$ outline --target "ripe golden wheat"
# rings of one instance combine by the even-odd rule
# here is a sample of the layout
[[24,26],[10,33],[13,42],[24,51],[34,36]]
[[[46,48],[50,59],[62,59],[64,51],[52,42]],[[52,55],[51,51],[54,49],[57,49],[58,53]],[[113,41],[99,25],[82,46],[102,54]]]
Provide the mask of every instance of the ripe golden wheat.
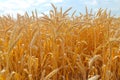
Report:
[[79,16],[75,16],[75,10],[71,16],[67,13],[72,9],[70,8],[64,12],[62,11],[62,7],[59,12],[56,7],[52,4],[53,10],[49,10],[49,15],[42,13],[43,15],[42,17],[38,17],[37,12],[32,12],[32,16],[29,16],[26,12],[23,16],[18,14],[16,19],[15,19],[8,15],[9,16],[1,16],[0,19],[0,80],[120,80],[120,17],[115,18],[115,17],[110,15],[110,13],[105,10],[99,9],[97,13],[93,14],[92,11],[89,13],[86,7],[86,14],[80,14]]

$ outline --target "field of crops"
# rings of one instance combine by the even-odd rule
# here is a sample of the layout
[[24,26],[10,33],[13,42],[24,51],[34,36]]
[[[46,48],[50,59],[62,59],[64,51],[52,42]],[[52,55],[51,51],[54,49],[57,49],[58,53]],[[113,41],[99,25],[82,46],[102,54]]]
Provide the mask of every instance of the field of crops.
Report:
[[77,16],[75,16],[75,12],[74,11],[72,15],[68,15],[70,12],[71,8],[65,11],[62,10],[62,8],[58,9],[53,5],[52,4],[53,10],[49,10],[49,15],[42,14],[44,15],[38,18],[37,11],[32,12],[32,14],[30,17],[26,12],[23,16],[18,14],[16,19],[15,19],[11,16],[1,16],[0,19],[0,80],[120,80],[120,17],[116,17],[110,15],[112,14],[106,10],[99,9],[98,12],[94,13],[93,14],[92,9],[89,13],[86,7],[86,14],[79,13],[81,14]]

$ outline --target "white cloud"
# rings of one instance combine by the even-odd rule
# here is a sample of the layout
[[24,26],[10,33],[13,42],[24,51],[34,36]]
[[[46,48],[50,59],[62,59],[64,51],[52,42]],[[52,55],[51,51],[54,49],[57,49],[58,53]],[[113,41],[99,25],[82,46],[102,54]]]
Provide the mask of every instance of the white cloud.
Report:
[[53,3],[63,2],[63,0],[51,0],[52,4]]
[[90,5],[94,6],[98,4],[97,0],[87,0],[86,2],[85,0],[85,5]]
[[93,0],[92,5],[97,5],[98,4],[96,0]]
[[20,8],[18,9],[25,8],[26,8],[30,6],[30,4],[26,4],[28,3],[22,0],[18,2],[19,1],[13,0],[7,0],[9,1],[4,1],[0,3],[1,6],[0,9],[16,9]]
[[5,14],[13,14],[13,15],[17,13],[23,14],[24,12],[28,10],[32,10],[34,8],[38,8],[38,6],[40,6],[39,8],[41,8],[41,6],[48,7],[49,6],[43,6],[51,3],[58,3],[64,1],[62,0],[2,0],[4,1],[0,1],[0,10],[1,12],[0,13]]

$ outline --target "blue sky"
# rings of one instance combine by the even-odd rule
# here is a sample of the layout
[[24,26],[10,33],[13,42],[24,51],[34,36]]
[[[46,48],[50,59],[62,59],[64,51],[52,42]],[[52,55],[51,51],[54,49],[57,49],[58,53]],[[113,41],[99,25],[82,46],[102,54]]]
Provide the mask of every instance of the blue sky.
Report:
[[120,16],[120,0],[0,0],[0,15],[3,15],[10,14],[14,16],[16,15],[16,13],[24,14],[25,10],[26,11],[30,14],[32,13],[30,12],[36,9],[37,10],[39,15],[41,15],[41,12],[43,12],[47,14],[50,9],[52,8],[50,3],[51,3],[55,4],[58,8],[62,7],[63,9],[64,10],[69,9],[67,8],[72,7],[72,10],[69,12],[75,11],[73,10],[77,10],[77,13],[82,12],[80,13],[85,13],[85,6],[87,6],[89,10],[90,9],[92,8],[93,12],[96,12],[99,8],[111,10],[112,14],[113,15]]

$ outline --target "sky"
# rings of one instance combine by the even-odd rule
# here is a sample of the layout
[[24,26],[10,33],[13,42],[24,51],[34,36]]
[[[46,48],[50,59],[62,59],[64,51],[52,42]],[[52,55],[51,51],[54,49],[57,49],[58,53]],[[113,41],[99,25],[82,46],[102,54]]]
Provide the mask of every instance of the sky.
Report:
[[109,11],[111,10],[112,15],[119,16],[120,16],[120,0],[0,0],[0,17],[1,15],[5,15],[9,14],[14,16],[18,13],[22,15],[27,11],[30,15],[32,10],[33,12],[36,9],[39,15],[41,15],[42,12],[46,14],[48,14],[49,10],[53,9],[52,8],[51,4],[49,3],[53,3],[58,8],[62,7],[63,8],[63,12],[64,11],[70,7],[72,7],[72,10],[70,12],[71,14],[74,10],[78,11],[76,13],[78,14],[79,12],[84,13],[85,13],[85,7],[87,7],[89,11],[91,9],[94,11],[92,12],[96,12],[99,8],[106,9]]

